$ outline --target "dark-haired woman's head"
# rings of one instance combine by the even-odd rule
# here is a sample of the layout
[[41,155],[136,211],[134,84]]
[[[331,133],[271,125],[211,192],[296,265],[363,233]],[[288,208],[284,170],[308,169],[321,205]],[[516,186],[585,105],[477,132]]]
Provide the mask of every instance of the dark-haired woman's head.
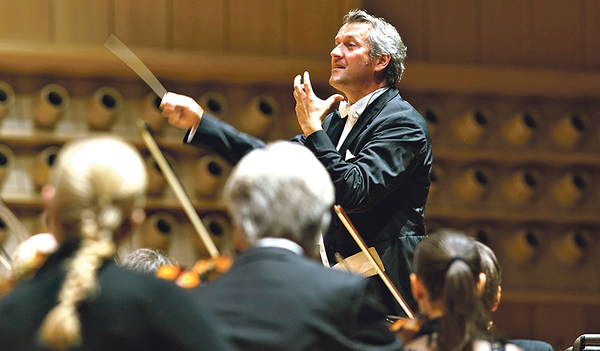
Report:
[[480,254],[474,240],[462,232],[449,229],[440,229],[425,238],[415,253],[414,267],[415,273],[410,277],[413,284],[413,293],[420,305],[421,311],[431,318],[441,317],[441,322],[437,342],[439,351],[450,351],[471,350],[473,341],[481,332],[480,323],[484,315],[479,296],[485,284],[486,277],[483,272]]

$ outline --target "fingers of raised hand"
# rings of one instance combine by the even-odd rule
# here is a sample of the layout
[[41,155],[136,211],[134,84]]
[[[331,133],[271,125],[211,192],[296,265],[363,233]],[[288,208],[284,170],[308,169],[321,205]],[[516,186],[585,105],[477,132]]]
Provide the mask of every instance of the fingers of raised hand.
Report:
[[312,88],[310,78],[308,71],[305,71],[303,76],[304,86],[304,90],[306,93],[310,93],[312,92]]
[[302,92],[303,94],[304,92],[304,87],[302,86],[301,77],[302,76],[298,75],[294,78],[294,96],[296,97],[300,97]]

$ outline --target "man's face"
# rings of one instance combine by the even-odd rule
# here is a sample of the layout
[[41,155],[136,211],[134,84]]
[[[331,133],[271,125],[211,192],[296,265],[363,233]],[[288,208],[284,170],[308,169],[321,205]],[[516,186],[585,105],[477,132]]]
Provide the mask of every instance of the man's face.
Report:
[[329,81],[331,86],[343,92],[348,93],[360,88],[364,82],[371,80],[374,74],[374,68],[375,66],[369,56],[370,46],[367,39],[367,35],[370,29],[370,25],[366,23],[350,23],[342,26],[339,31],[335,39],[335,47],[330,53],[332,60],[332,72]]

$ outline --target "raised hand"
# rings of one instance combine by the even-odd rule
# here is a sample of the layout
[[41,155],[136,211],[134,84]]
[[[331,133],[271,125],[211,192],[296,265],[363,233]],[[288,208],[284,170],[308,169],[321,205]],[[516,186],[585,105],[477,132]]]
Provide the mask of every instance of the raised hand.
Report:
[[294,80],[294,92],[293,94],[296,101],[295,110],[299,124],[305,136],[307,136],[318,130],[322,130],[321,122],[331,107],[336,101],[340,101],[345,98],[339,94],[335,94],[324,100],[318,98],[313,91],[308,71],[303,73],[303,78],[299,75],[296,76]]

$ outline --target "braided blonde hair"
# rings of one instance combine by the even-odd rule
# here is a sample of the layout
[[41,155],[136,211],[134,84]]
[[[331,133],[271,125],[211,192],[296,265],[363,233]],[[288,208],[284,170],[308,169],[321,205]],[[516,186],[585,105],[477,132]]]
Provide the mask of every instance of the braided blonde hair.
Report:
[[137,150],[120,138],[103,136],[73,142],[64,146],[59,154],[52,180],[56,192],[53,204],[57,222],[64,240],[79,237],[82,243],[69,264],[67,273],[58,296],[58,304],[48,313],[40,329],[40,337],[43,344],[53,349],[64,350],[77,345],[81,342],[81,326],[77,309],[80,303],[97,290],[97,270],[103,263],[106,258],[113,256],[116,250],[114,238],[128,220],[133,210],[144,206],[147,177],[144,162]]

